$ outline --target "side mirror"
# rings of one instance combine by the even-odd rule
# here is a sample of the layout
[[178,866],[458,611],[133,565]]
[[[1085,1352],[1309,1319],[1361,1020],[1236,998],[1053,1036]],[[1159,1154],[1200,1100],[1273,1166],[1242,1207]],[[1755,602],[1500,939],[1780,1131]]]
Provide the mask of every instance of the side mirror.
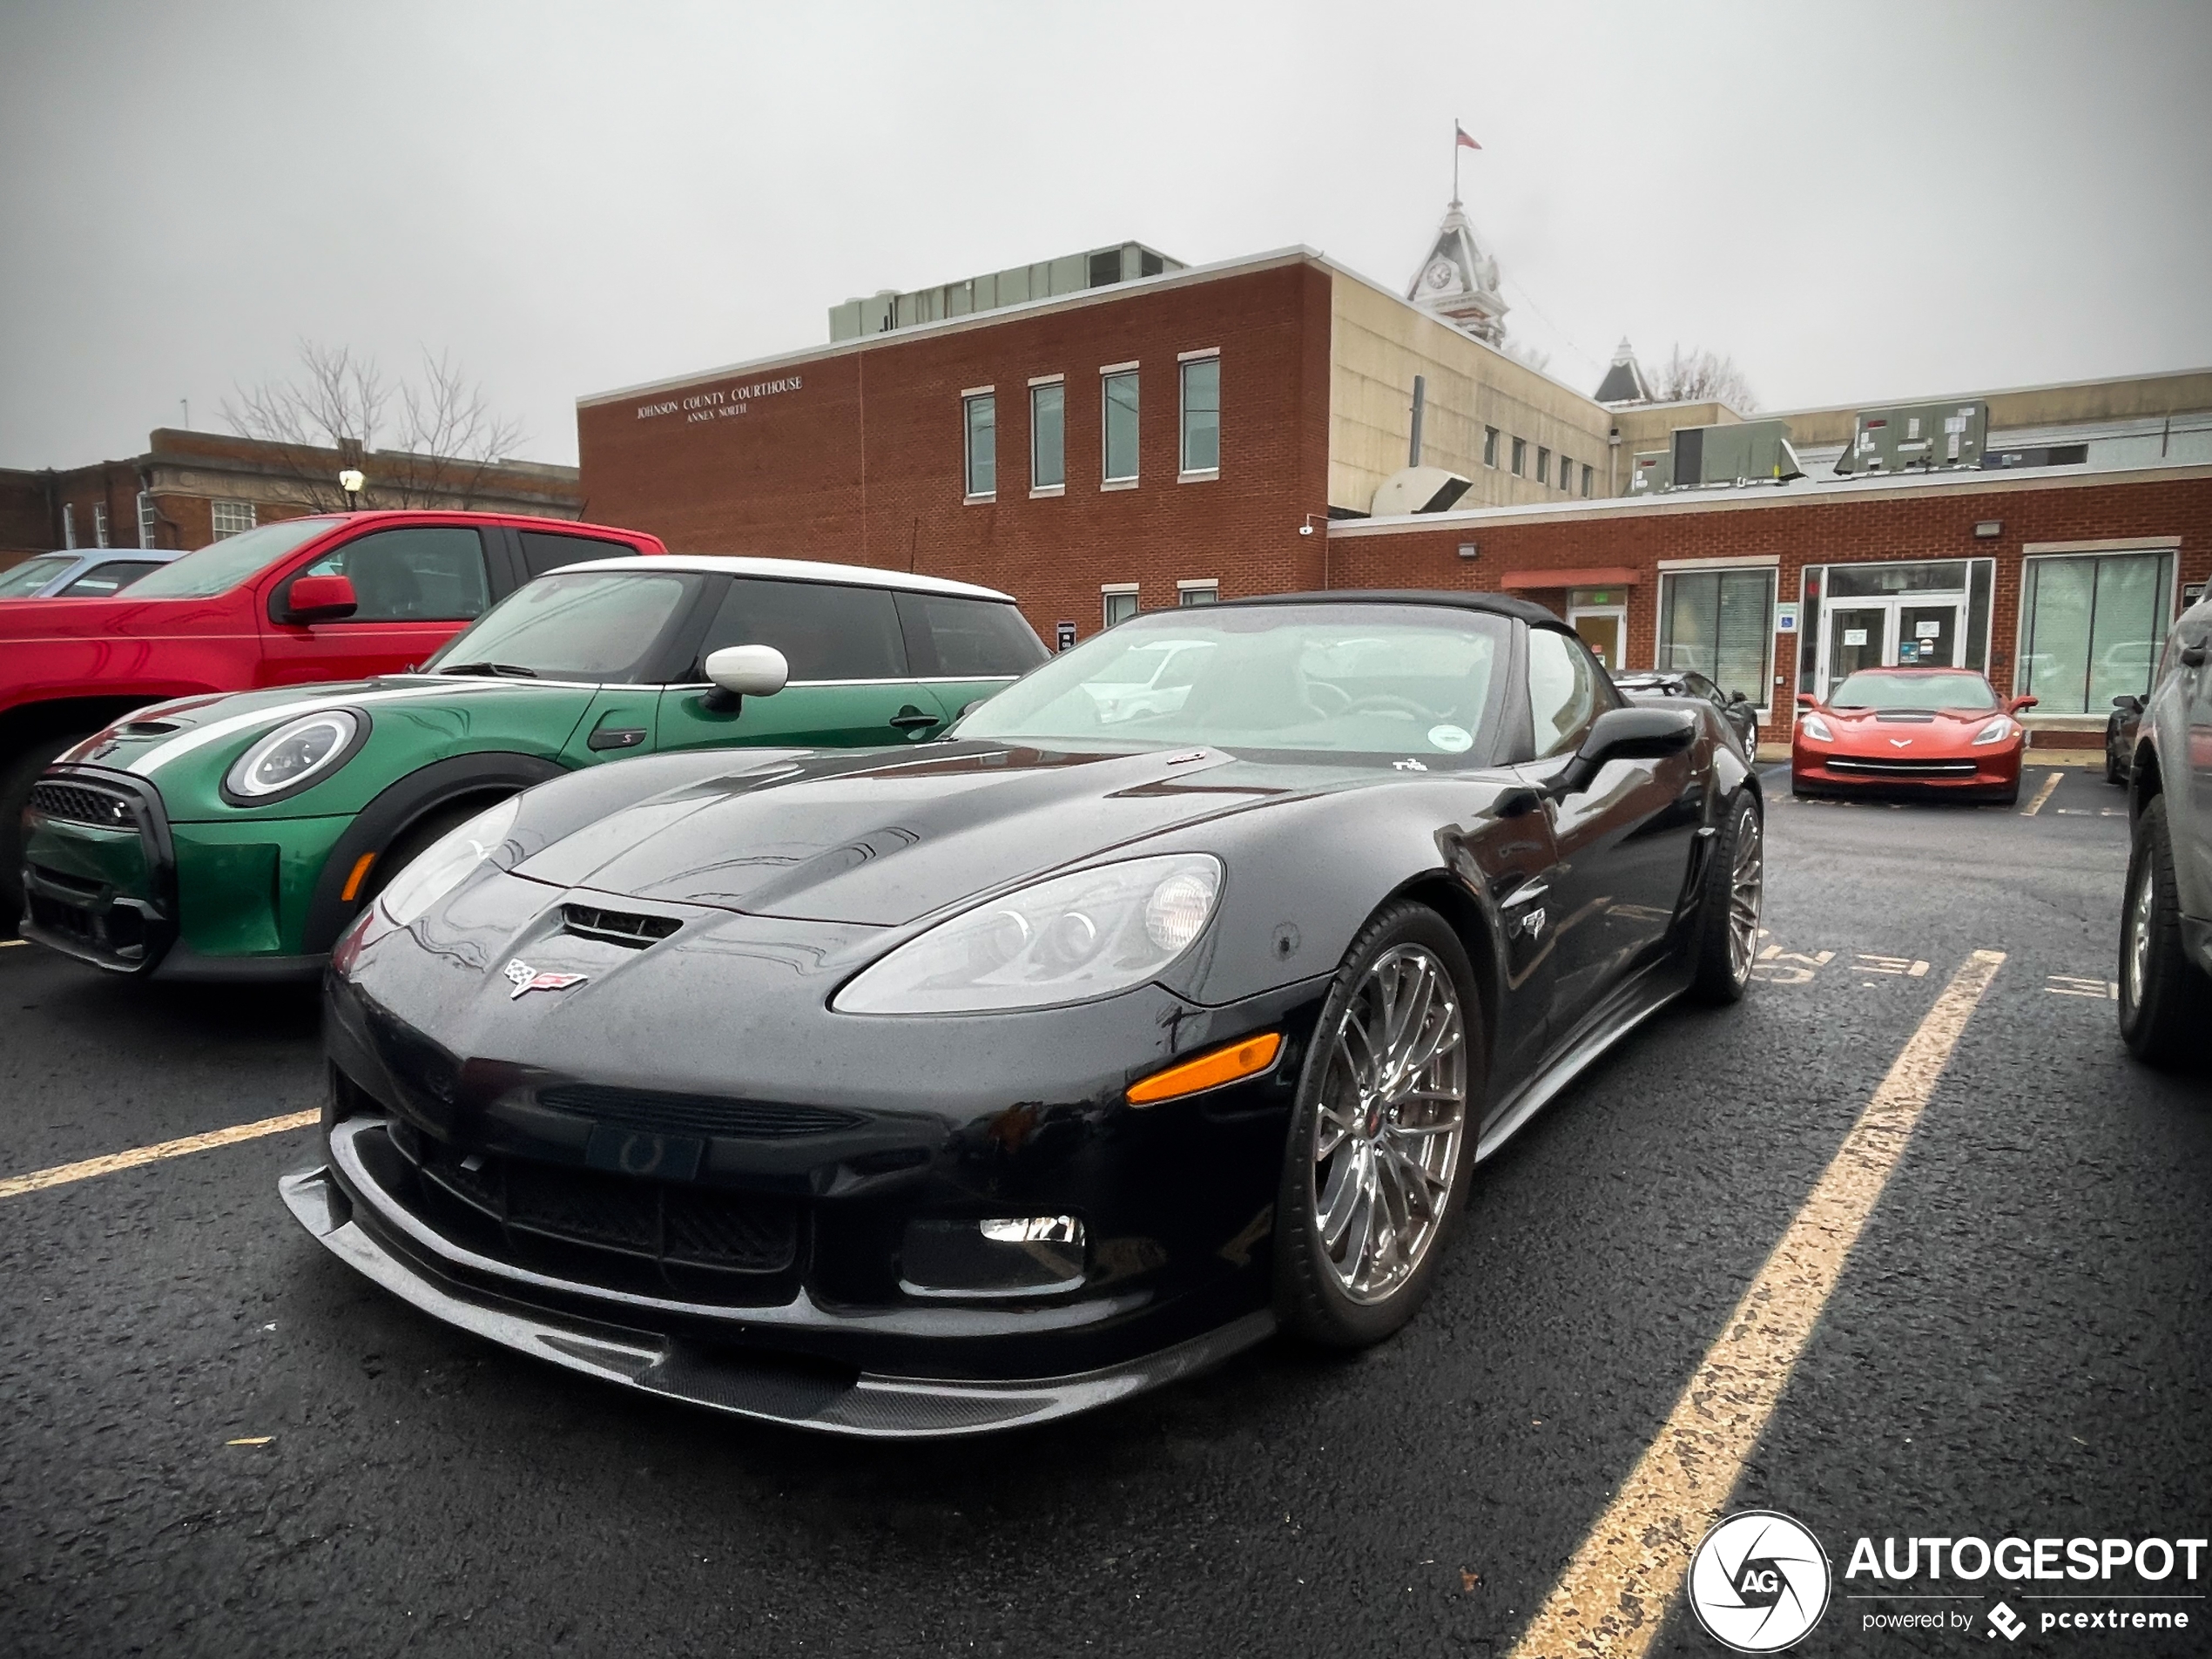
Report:
[[2142,699],[2139,697],[2128,694],[2116,696],[2112,699],[2113,706],[2131,714],[2140,715],[2143,708]]
[[1817,698],[1811,693],[1800,691],[1796,697],[1796,704],[1799,708],[1807,709],[1815,708],[1817,705]]
[[1553,784],[1554,794],[1561,797],[1586,790],[1607,764],[1615,760],[1663,758],[1685,752],[1695,740],[1700,717],[1691,709],[1639,706],[1608,711],[1594,722],[1577,752]]
[[780,691],[788,681],[788,662],[781,651],[769,645],[752,644],[723,648],[708,655],[702,667],[716,689],[707,695],[710,708],[734,711],[740,706],[744,697],[768,697]]
[[1746,695],[1739,690],[1735,690],[1729,693],[1728,701],[1731,705],[1748,703],[1749,699]]
[[2016,713],[2028,707],[2035,706],[2040,699],[2032,694],[2012,698],[2009,702],[2009,711]]
[[308,624],[341,619],[354,613],[358,608],[357,596],[349,578],[343,575],[313,575],[296,577],[291,583],[286,597],[286,621],[295,624]]

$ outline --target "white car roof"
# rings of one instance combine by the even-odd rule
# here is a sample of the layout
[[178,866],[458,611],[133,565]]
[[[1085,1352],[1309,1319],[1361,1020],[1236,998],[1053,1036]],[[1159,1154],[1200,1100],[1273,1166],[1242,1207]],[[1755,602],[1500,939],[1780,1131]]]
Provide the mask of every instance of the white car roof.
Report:
[[953,596],[1013,604],[1014,597],[1001,591],[948,579],[834,563],[753,556],[671,554],[583,560],[557,567],[563,571],[599,571],[631,572],[673,570],[814,583],[872,586],[919,593]]

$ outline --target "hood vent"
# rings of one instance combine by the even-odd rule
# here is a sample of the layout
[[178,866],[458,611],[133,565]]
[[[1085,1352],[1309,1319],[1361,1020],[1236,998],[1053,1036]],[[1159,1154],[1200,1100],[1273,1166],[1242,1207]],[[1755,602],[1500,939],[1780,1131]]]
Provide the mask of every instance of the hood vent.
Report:
[[1876,713],[1878,722],[1887,723],[1932,724],[1937,717],[1933,712],[1922,711],[1887,711]]
[[682,924],[679,919],[638,913],[630,913],[569,903],[563,907],[564,925],[570,934],[636,949],[644,949],[679,931]]

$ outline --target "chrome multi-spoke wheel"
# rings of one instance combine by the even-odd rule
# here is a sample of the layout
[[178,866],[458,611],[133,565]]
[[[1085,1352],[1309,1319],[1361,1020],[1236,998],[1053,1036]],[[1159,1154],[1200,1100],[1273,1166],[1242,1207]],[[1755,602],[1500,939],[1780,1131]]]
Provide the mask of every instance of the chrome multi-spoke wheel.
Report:
[[1383,1302],[1406,1283],[1431,1251],[1448,1210],[1465,1143],[1468,1113],[1467,1014],[1449,970],[1435,953],[1418,942],[1393,945],[1372,961],[1332,1029],[1321,1034],[1323,1076],[1313,1121],[1310,1189],[1315,1234],[1324,1262],[1343,1294],[1363,1305]]
[[2148,972],[2153,943],[2155,894],[2154,872],[2149,858],[2140,858],[2127,909],[2126,934],[2121,961],[2123,1011],[2131,1011],[2141,1003]]
[[1764,887],[1763,833],[1757,813],[1745,813],[1738,826],[1730,877],[1728,927],[1729,967],[1733,978],[1740,983],[1748,980],[1756,952]]

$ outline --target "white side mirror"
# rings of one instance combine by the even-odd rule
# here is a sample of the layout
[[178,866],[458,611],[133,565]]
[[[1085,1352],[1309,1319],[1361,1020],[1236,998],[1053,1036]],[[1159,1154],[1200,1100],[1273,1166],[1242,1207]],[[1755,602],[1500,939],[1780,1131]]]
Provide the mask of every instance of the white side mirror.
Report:
[[722,690],[739,698],[772,696],[785,688],[789,672],[787,659],[780,651],[768,645],[749,644],[723,648],[710,654],[703,664],[707,678]]

